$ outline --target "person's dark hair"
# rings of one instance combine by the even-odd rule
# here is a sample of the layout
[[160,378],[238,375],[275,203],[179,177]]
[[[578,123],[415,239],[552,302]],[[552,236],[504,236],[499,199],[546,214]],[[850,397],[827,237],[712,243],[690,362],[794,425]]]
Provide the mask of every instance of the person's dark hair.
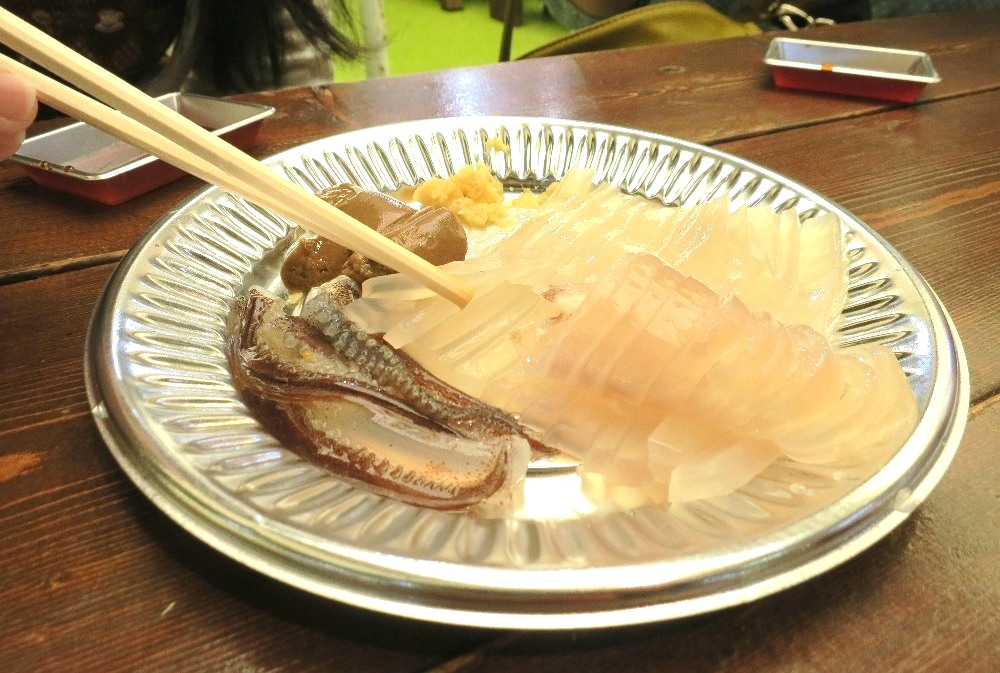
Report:
[[353,23],[345,0],[329,0],[331,18],[312,0],[201,0],[203,29],[194,48],[199,51],[195,60],[220,91],[251,91],[281,86],[287,45],[282,16],[286,11],[294,24],[308,41],[325,53],[351,59],[359,56],[362,49],[353,36]]

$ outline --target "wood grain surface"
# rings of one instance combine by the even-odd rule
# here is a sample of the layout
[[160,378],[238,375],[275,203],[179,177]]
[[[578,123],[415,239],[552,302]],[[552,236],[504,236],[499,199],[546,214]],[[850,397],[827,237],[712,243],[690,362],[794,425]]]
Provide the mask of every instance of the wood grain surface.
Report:
[[803,585],[746,606],[679,622],[600,631],[545,634],[504,633],[418,623],[336,604],[277,583],[212,550],[165,516],[130,482],[111,457],[90,417],[83,376],[84,343],[90,314],[115,264],[154,221],[200,186],[189,177],[118,207],[101,206],[37,188],[10,163],[0,164],[0,569],[0,671],[388,671],[407,672],[816,671],[995,671],[1000,652],[1000,462],[995,451],[1000,431],[1000,226],[1000,88],[1000,11],[836,26],[822,32],[831,39],[928,50],[943,78],[914,107],[775,89],[761,60],[770,36],[550,59],[251,97],[277,106],[253,152],[260,157],[331,133],[408,119],[466,114],[542,115],[611,123],[710,143],[800,181],[849,209],[890,241],[934,288],[953,317],[968,354],[973,389],[969,423],[953,465],[929,499],[886,539],[851,561]]

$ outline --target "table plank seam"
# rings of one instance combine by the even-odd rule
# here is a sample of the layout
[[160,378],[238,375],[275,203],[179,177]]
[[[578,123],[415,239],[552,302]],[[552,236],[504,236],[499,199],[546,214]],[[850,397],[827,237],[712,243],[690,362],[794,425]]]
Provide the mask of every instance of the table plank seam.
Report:
[[808,121],[797,124],[790,124],[778,128],[753,130],[745,132],[702,141],[695,141],[706,146],[718,146],[745,140],[763,138],[779,135],[783,133],[853,121],[865,118],[912,108],[918,108],[969,97],[985,95],[1000,90],[1000,82],[997,85],[976,90],[945,95],[932,99],[922,100],[912,104],[898,104],[882,105],[864,110],[859,110],[834,117]]
[[108,264],[118,264],[128,252],[129,249],[125,249],[83,257],[75,258],[53,263],[40,264],[9,272],[0,272],[0,286],[11,285],[18,283],[96,267]]
[[970,420],[983,413],[995,404],[1000,401],[1000,387],[990,391],[979,400],[973,400],[970,405],[969,416]]

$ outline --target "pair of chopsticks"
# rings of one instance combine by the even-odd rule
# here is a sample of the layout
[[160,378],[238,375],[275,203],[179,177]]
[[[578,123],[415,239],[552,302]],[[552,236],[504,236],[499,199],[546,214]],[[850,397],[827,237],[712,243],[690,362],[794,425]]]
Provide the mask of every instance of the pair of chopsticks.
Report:
[[138,147],[183,170],[289,220],[316,234],[337,242],[410,277],[459,306],[464,306],[472,298],[472,290],[460,281],[263,165],[248,155],[117,77],[6,10],[0,8],[0,42],[91,95],[84,95],[8,57],[0,55],[0,70],[23,78],[34,86],[41,102]]

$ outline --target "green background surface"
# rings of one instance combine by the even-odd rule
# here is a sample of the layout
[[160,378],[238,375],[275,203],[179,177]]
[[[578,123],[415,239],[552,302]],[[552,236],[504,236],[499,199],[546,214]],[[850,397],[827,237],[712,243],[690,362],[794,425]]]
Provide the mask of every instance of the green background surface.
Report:
[[[503,23],[490,17],[490,0],[464,0],[463,10],[445,11],[437,0],[384,0],[384,5],[390,76],[432,71],[463,66],[494,63],[498,61]],[[568,33],[543,10],[542,0],[523,0],[523,24],[514,28],[511,53],[512,58]],[[338,60],[335,64],[335,79],[342,82],[366,79],[364,62],[343,62]],[[355,17],[357,3],[367,0],[353,0]]]

